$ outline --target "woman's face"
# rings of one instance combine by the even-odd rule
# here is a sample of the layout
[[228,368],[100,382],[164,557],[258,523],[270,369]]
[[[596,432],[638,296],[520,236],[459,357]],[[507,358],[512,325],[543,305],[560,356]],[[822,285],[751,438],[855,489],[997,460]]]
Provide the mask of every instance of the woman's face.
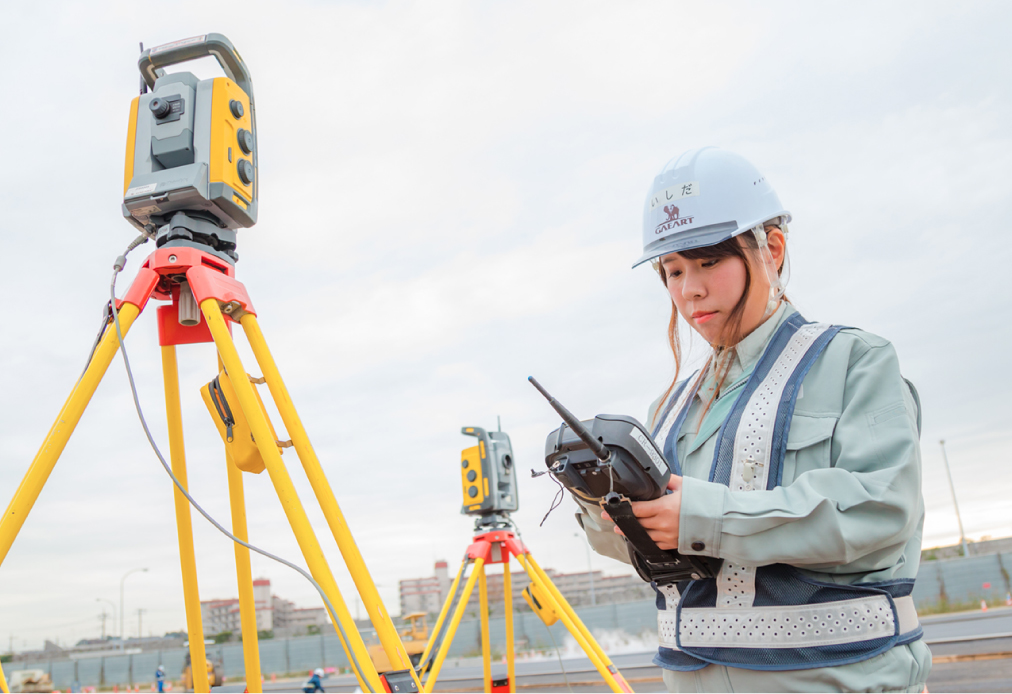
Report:
[[[738,257],[687,259],[676,253],[662,256],[660,260],[667,277],[667,288],[678,311],[685,321],[710,344],[721,344],[729,337],[722,334],[735,307],[744,292],[746,277],[745,263]],[[745,250],[745,254],[750,260],[751,286],[742,317],[740,337],[748,334],[762,322],[769,297],[770,285],[760,261],[755,259],[753,251]],[[774,262],[779,266],[783,258],[784,241],[782,232],[777,228],[769,233],[769,243]]]

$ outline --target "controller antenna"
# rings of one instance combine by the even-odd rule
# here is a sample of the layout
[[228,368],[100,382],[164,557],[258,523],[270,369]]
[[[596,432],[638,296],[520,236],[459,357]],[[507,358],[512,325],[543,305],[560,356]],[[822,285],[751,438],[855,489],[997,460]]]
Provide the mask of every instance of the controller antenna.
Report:
[[533,376],[527,378],[541,394],[547,399],[549,403],[562,418],[564,422],[568,425],[602,462],[607,462],[611,454],[609,450],[601,441],[594,437],[581,421],[577,418],[543,388]]

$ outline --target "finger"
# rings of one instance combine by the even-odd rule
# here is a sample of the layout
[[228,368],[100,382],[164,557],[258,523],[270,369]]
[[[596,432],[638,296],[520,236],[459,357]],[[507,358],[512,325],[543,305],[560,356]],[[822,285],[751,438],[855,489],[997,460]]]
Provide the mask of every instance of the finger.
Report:
[[659,514],[664,507],[663,498],[654,500],[638,502],[632,502],[631,505],[634,515],[638,518],[645,518]]
[[669,479],[667,484],[667,488],[673,490],[680,490],[682,485],[682,477],[672,474]]
[[671,534],[669,532],[656,530],[648,532],[649,536],[660,549],[675,549],[676,547],[670,541]]
[[641,527],[648,530],[665,530],[670,529],[671,525],[670,520],[661,515],[657,515],[637,519]]

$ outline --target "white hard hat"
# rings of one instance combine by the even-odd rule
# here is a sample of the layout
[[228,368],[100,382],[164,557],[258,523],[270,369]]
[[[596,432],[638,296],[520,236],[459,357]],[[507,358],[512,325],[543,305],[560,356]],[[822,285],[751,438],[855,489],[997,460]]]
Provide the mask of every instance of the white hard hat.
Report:
[[314,674],[321,677],[325,674],[322,668],[317,668],[314,670]]
[[643,229],[643,253],[633,267],[663,255],[684,250],[714,245],[775,219],[780,224],[790,223],[791,215],[784,208],[769,182],[752,164],[739,155],[714,147],[704,147],[688,151],[667,163],[654,180],[645,203]]

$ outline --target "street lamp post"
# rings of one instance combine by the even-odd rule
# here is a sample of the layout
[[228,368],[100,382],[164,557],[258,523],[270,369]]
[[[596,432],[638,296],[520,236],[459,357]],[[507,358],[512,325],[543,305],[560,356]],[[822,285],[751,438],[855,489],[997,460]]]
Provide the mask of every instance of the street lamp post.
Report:
[[[596,605],[596,597],[595,593],[593,572],[591,564],[591,548],[589,542],[584,536],[584,540],[586,545],[588,567],[588,571],[591,602],[592,605]],[[580,537],[580,533],[574,533],[574,536]]]
[[147,572],[149,568],[135,568],[127,572],[121,579],[120,602],[119,616],[120,618],[120,631],[121,645],[125,642],[124,621],[124,584],[127,577],[133,573],[140,572]]
[[964,557],[969,557],[969,553],[967,543],[964,532],[953,483],[945,449],[945,439],[939,441],[941,447],[944,463],[952,495],[960,533],[961,544]]
[[[101,598],[96,598],[96,601],[108,603],[112,607],[113,611],[112,615],[113,617],[113,625],[115,625],[116,617],[116,607],[115,603],[110,600]],[[103,639],[105,638],[104,627],[105,623],[103,619]]]

